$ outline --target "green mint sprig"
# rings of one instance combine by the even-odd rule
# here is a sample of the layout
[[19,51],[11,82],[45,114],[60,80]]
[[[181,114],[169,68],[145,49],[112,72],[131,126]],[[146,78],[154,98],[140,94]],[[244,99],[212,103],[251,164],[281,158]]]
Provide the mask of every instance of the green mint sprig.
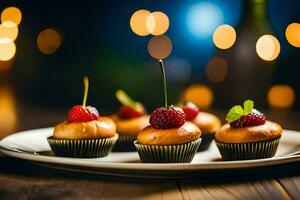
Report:
[[118,91],[117,89],[115,96],[116,94],[116,97],[122,105],[131,107],[132,108],[136,110],[141,110],[143,107],[141,103],[132,99],[131,97],[127,95],[125,91],[119,89]]
[[244,103],[244,108],[241,107],[243,106],[237,105],[235,106],[230,109],[225,118],[228,123],[230,123],[237,120],[243,116],[247,115],[251,113],[254,107],[254,102],[251,100],[245,100]]
[[127,95],[125,91],[119,89],[119,90],[116,91],[116,97],[122,105],[127,105],[131,107],[135,107],[137,103],[137,102],[132,99]]

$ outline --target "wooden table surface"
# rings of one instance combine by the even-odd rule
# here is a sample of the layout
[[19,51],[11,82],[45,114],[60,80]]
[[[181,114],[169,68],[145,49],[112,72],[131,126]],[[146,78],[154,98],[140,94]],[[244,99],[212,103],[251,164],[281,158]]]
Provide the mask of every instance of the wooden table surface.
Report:
[[[229,171],[223,174],[217,174],[213,177],[205,176],[199,178],[184,180],[185,179],[173,180],[145,179],[125,178],[77,173],[63,171],[45,168],[32,164],[31,162],[1,155],[0,160],[0,199],[170,199],[174,200],[179,199],[269,199],[300,199],[300,162],[272,167],[268,167],[249,170],[239,170]],[[50,111],[43,109],[27,109],[18,115],[19,120],[17,130],[22,130],[50,126],[64,118],[64,111]],[[299,113],[289,112],[273,112],[267,112],[268,118],[283,124],[285,128],[291,129],[300,130]],[[9,133],[2,133],[1,138]],[[223,117],[224,113],[217,114]],[[32,117],[42,115],[45,117]]]

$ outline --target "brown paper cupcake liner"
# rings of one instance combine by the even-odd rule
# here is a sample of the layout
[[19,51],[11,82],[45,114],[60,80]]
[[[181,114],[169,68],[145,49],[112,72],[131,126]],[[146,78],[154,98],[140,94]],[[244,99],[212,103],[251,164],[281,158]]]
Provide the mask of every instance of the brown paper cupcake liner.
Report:
[[115,152],[129,152],[136,151],[136,149],[134,145],[134,142],[137,138],[137,136],[131,136],[119,135],[119,137],[115,145],[114,146],[112,151]]
[[215,134],[214,133],[210,133],[208,134],[202,134],[201,137],[202,139],[201,144],[198,149],[197,151],[199,152],[207,150],[210,146],[215,136]]
[[194,141],[193,141],[186,144],[174,145],[148,145],[138,144],[136,140],[134,143],[136,148],[138,152],[140,158],[142,162],[147,163],[188,163],[192,161],[197,150],[201,142],[201,138],[198,139]]
[[111,151],[114,145],[118,138],[118,135],[115,136],[111,138],[93,139],[78,139],[74,140],[60,139],[55,139],[51,137],[47,139],[49,143],[52,150],[56,156],[68,157],[81,158],[95,158],[107,156]]
[[217,142],[216,140],[216,143],[221,154],[223,160],[247,160],[254,159],[269,158],[275,156],[276,151],[279,143],[280,138],[281,137],[266,141],[253,142],[243,143],[233,144],[235,143],[225,143]]

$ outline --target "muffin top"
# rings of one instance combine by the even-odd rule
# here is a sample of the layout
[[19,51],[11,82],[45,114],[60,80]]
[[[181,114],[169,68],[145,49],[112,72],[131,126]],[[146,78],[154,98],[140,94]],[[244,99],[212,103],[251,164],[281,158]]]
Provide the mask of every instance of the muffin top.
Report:
[[264,141],[280,137],[282,133],[282,127],[276,123],[269,121],[267,121],[265,116],[260,112],[254,108],[254,102],[251,100],[245,100],[243,107],[241,105],[237,105],[231,108],[227,114],[226,117],[227,124],[221,127],[221,129],[216,133],[215,137],[216,141],[226,143],[242,143],[253,142]]
[[149,117],[150,116],[146,115],[140,117],[125,119],[118,117],[118,115],[114,115],[110,117],[116,124],[117,129],[117,133],[121,135],[132,136],[137,136],[138,133],[144,128],[149,125]]
[[207,134],[211,134],[216,132],[221,126],[221,122],[220,121],[215,115],[205,112],[201,112],[192,120],[190,121],[192,122],[199,127],[202,132],[203,135]]
[[240,128],[234,128],[229,125],[231,124],[226,124],[221,127],[219,131],[217,131],[215,137],[216,141],[226,143],[242,143],[253,142],[264,141],[280,137],[282,133],[282,127],[278,124],[270,121],[266,121],[264,124],[256,126],[252,126]]
[[150,125],[145,128],[138,134],[137,141],[139,144],[152,145],[172,145],[183,144],[191,142],[197,139],[201,136],[201,132],[199,128],[194,124],[190,122],[187,121],[181,126],[177,128],[167,129],[157,129],[153,127]]
[[58,139],[90,139],[107,138],[114,137],[116,134],[116,126],[115,124],[110,118],[106,117],[99,117],[98,119],[90,121],[84,122],[79,122],[68,123],[67,121],[60,123],[54,127],[54,129],[53,138]]

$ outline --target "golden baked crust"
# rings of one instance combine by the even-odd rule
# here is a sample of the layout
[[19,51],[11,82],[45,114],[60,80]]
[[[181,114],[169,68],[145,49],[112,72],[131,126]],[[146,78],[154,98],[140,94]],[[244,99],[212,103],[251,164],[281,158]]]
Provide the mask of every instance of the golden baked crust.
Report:
[[181,127],[172,129],[156,129],[154,128],[150,125],[145,128],[138,134],[137,141],[139,144],[152,145],[170,145],[183,144],[188,143],[197,139],[201,136],[201,132],[199,128],[197,126],[190,122],[185,122]]
[[266,121],[264,125],[255,126],[240,128],[233,128],[228,124],[223,125],[220,129],[216,134],[215,137],[216,141],[226,143],[244,143],[251,142],[264,141],[280,137],[282,133],[282,127],[278,124],[270,121]]
[[122,119],[117,116],[118,115],[114,115],[110,118],[116,123],[117,131],[119,135],[133,136],[137,136],[140,131],[144,128],[149,125],[149,117],[150,116],[146,115],[140,117],[129,119]]
[[219,119],[215,115],[208,113],[204,112],[200,112],[192,121],[193,123],[199,127],[202,133],[202,135],[211,134],[215,133],[221,126],[221,123]]
[[112,137],[116,135],[116,128],[115,124],[110,118],[106,117],[99,117],[98,120],[88,121],[90,122],[72,123],[62,122],[55,126],[54,131],[53,138],[58,139],[91,139],[104,138],[108,138]]

